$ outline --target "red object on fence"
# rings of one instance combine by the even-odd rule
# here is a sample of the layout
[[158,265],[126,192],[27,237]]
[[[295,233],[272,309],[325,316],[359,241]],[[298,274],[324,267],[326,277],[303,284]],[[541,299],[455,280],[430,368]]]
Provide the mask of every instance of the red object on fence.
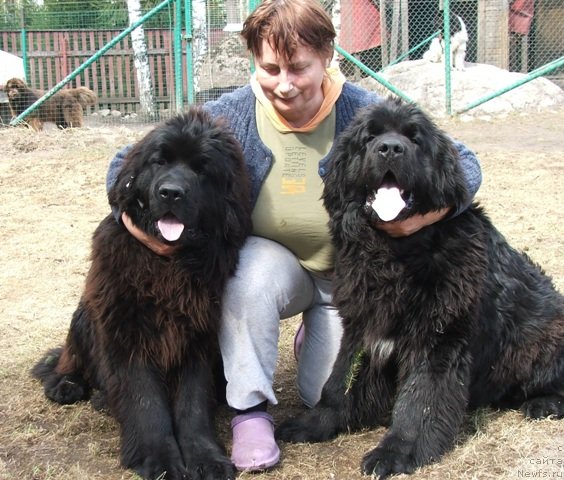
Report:
[[509,28],[511,32],[517,33],[523,35],[527,35],[529,34],[534,14],[534,0],[515,0],[511,5],[509,19]]
[[380,46],[381,42],[380,13],[372,0],[341,0],[341,26],[339,42],[339,46],[349,53],[354,53],[363,51]]

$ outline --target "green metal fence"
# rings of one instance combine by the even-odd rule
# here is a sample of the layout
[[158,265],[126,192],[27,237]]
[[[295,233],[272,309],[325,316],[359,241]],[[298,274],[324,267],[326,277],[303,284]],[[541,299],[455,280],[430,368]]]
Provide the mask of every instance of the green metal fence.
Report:
[[[98,97],[97,106],[87,108],[88,119],[107,122],[153,121],[194,103],[201,103],[248,81],[250,62],[238,34],[245,16],[257,5],[258,0],[160,0],[142,1],[140,10],[133,22],[126,0],[53,0],[16,2],[0,0],[0,49],[22,57],[26,70],[26,80],[31,87],[49,92],[43,102],[63,88],[85,86],[94,90]],[[556,0],[323,0],[324,5],[333,18],[338,32],[337,49],[340,68],[352,82],[371,76],[394,93],[408,100],[409,96],[382,75],[396,64],[421,60],[434,38],[442,34],[448,49],[450,36],[444,31],[458,15],[462,18],[468,31],[466,62],[473,64],[488,64],[527,75],[465,105],[451,106],[451,92],[458,87],[451,82],[451,70],[446,63],[443,70],[445,89],[445,109],[449,114],[466,111],[540,76],[547,77],[559,85],[564,85],[564,2]],[[140,88],[139,71],[132,36],[142,26],[148,75],[150,79],[153,106],[148,110],[143,105],[144,88]]]
[[[241,85],[247,82],[249,66],[237,33],[227,31],[227,6],[222,2],[200,2],[200,12],[189,0],[163,0],[159,3],[143,1],[135,19],[128,13],[126,2],[107,2],[99,0],[91,2],[64,1],[52,2],[45,1],[43,10],[34,4],[22,3],[20,12],[12,10],[13,3],[0,2],[0,49],[21,57],[25,66],[25,79],[30,87],[48,93],[11,122],[16,123],[48,101],[64,88],[87,86],[98,95],[96,108],[89,108],[90,119],[103,122],[154,121],[181,110],[190,103],[201,103],[225,89],[214,86],[214,72],[210,69],[217,68],[216,53],[226,43],[235,45],[227,53],[227,64],[233,58],[240,59],[227,76],[231,81],[239,79]],[[140,53],[135,51],[133,36],[143,28],[145,62],[149,73],[153,107],[147,110],[143,108],[137,61]],[[237,18],[244,18],[246,11],[238,13]],[[56,13],[54,7],[67,9]],[[88,12],[87,6],[98,8]],[[21,29],[14,28],[19,22]]]
[[373,77],[391,91],[408,100],[409,96],[380,75],[398,62],[421,60],[436,35],[442,35],[448,49],[450,37],[447,33],[447,27],[458,26],[458,16],[462,19],[469,34],[465,61],[469,64],[483,64],[492,65],[504,70],[526,74],[523,78],[510,82],[501,88],[492,88],[488,94],[465,105],[459,105],[453,110],[451,103],[451,93],[458,85],[453,85],[451,76],[452,70],[445,65],[442,81],[445,85],[445,110],[449,113],[463,113],[543,75],[564,88],[564,2],[557,0],[342,0],[329,0],[325,3],[340,27],[339,50],[343,59],[340,64],[342,69],[350,79],[359,81],[364,77]]

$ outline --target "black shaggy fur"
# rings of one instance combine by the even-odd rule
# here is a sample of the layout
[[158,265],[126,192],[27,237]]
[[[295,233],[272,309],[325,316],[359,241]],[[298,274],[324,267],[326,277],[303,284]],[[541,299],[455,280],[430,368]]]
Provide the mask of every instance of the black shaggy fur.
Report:
[[95,389],[121,427],[121,462],[144,478],[153,479],[166,472],[165,479],[234,479],[234,467],[216,438],[213,422],[214,388],[213,370],[219,359],[217,333],[220,316],[220,300],[225,283],[236,267],[239,250],[251,228],[247,175],[239,146],[227,129],[200,110],[195,109],[159,125],[130,150],[114,187],[109,194],[111,204],[126,212],[139,228],[165,242],[157,225],[159,219],[178,220],[185,226],[179,240],[167,242],[178,247],[173,257],[159,256],[138,241],[110,215],[102,221],[93,236],[92,263],[80,304],[73,317],[66,343],[62,349],[52,351],[34,367],[33,374],[44,382],[46,396],[62,405],[87,399]]
[[318,406],[279,426],[277,438],[288,441],[325,441],[344,431],[388,424],[389,430],[378,446],[363,457],[361,472],[383,478],[393,474],[411,473],[418,467],[437,460],[453,446],[466,409],[484,406],[521,408],[527,418],[564,417],[564,299],[541,269],[523,254],[514,250],[494,227],[480,206],[474,205],[461,214],[425,228],[409,237],[393,238],[373,226],[379,219],[370,204],[374,191],[383,183],[399,185],[407,204],[398,219],[463,203],[467,194],[456,152],[444,135],[418,108],[391,99],[365,109],[341,138],[325,186],[324,201],[330,215],[330,228],[337,250],[334,301],[345,323],[342,347]]

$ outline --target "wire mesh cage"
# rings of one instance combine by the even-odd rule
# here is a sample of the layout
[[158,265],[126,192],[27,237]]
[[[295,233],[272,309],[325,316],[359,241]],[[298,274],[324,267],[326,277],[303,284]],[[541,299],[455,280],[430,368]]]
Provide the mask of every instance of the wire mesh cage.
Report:
[[[22,58],[25,70],[25,81],[33,90],[47,91],[66,79],[128,28],[132,21],[131,6],[137,3],[137,19],[146,17],[141,24],[144,49],[136,51],[133,33],[127,35],[69,80],[61,91],[82,87],[92,90],[97,98],[95,105],[87,104],[82,107],[87,116],[98,121],[155,121],[192,103],[203,103],[248,82],[251,63],[239,36],[245,16],[259,2],[243,0],[80,0],[0,0],[0,50]],[[379,0],[320,0],[334,21],[338,36],[335,43],[355,61],[337,55],[339,66],[350,81],[359,81],[372,72],[379,72],[400,61],[422,59],[434,39],[443,35],[445,6],[450,18],[450,35],[456,33],[463,25],[468,34],[465,62],[490,64],[506,70],[525,73],[532,72],[547,64],[552,66],[545,76],[562,86],[564,82],[562,59],[564,52],[564,3],[560,0]],[[1,121],[7,123],[14,113],[6,110],[7,92],[0,92]],[[144,81],[149,82],[153,107],[149,116],[143,101]],[[139,80],[140,64],[146,67],[146,81]],[[0,72],[0,84],[7,82],[8,68]],[[66,120],[59,120],[59,126],[68,126]]]
[[[564,55],[564,3],[558,0],[453,0],[449,4],[451,34],[459,30],[461,20],[468,35],[466,62],[491,64],[507,70],[527,73]],[[434,37],[443,31],[443,0],[342,0],[338,3],[334,0],[326,3],[327,9],[340,18],[338,43],[346,51],[372,70],[377,71],[399,60],[421,59]],[[341,67],[350,80],[357,80],[367,74],[347,60],[341,60]],[[553,71],[551,77],[562,84],[562,68]]]

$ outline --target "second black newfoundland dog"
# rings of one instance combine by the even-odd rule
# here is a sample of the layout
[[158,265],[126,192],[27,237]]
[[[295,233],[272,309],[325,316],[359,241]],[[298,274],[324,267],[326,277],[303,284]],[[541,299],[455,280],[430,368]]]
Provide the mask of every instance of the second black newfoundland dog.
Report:
[[213,371],[220,358],[216,335],[221,314],[220,301],[226,280],[235,271],[239,250],[251,228],[248,180],[239,146],[228,130],[202,111],[195,109],[157,126],[129,151],[115,185],[109,194],[111,204],[128,213],[134,224],[147,233],[177,248],[173,257],[159,256],[139,242],[111,215],[101,222],[93,236],[92,262],[79,306],[73,317],[66,343],[62,349],[52,351],[33,368],[34,375],[43,381],[46,396],[59,403],[66,404],[89,398],[93,389],[119,423],[121,432],[121,460],[123,465],[134,470],[145,479],[233,479],[236,471],[216,437],[212,409],[215,400]]
[[454,217],[425,228],[409,237],[393,238],[373,226],[376,222],[403,219],[465,202],[467,193],[457,154],[444,134],[417,108],[392,99],[374,105],[361,113],[339,142],[332,167],[325,184],[324,201],[330,215],[330,227],[337,251],[334,300],[345,324],[341,350],[317,406],[282,424],[277,431],[277,438],[288,441],[325,441],[344,431],[387,424],[390,428],[377,447],[363,456],[361,472],[381,478],[400,473],[411,473],[418,467],[437,460],[453,446],[466,409],[484,406],[519,408],[529,418],[564,417],[564,299],[540,268],[511,247],[477,204]]

